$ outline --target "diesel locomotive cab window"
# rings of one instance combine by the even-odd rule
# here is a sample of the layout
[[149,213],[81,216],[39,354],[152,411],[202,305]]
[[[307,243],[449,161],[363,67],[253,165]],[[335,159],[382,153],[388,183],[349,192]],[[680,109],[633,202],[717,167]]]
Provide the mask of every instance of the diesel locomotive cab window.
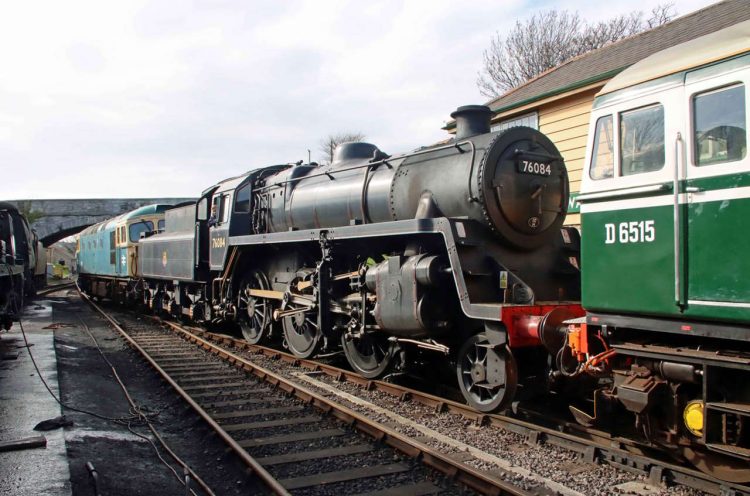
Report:
[[658,105],[620,113],[620,149],[621,175],[625,176],[655,171],[662,169],[665,163],[664,124],[664,117],[663,106]]
[[116,261],[116,250],[115,235],[115,231],[111,231],[110,234],[110,265],[114,265]]
[[251,184],[249,183],[238,189],[236,193],[235,204],[234,212],[245,213],[250,212],[250,188]]
[[612,178],[614,174],[614,152],[612,116],[605,116],[598,119],[596,125],[590,171],[590,177],[595,180]]
[[141,233],[153,231],[153,223],[150,221],[146,221],[144,222],[139,222],[131,225],[129,229],[130,242],[138,242],[140,238]]
[[733,86],[707,92],[697,95],[693,99],[694,133],[694,163],[699,166],[742,160],[747,155],[747,129],[746,122],[745,89],[744,85],[739,84]]
[[161,219],[163,220],[158,220],[157,227],[158,232],[163,232],[165,229],[165,220]]

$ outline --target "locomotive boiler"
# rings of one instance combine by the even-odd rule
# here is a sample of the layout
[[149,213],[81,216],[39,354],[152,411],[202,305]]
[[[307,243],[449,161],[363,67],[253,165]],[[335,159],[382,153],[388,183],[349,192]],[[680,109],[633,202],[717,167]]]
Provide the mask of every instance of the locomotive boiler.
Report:
[[554,144],[540,132],[524,126],[490,133],[490,109],[480,106],[463,106],[452,114],[457,123],[457,135],[449,141],[392,157],[368,143],[346,143],[337,147],[331,165],[295,163],[257,169],[208,188],[197,203],[166,214],[166,232],[141,240],[139,261],[145,284],[144,299],[155,308],[206,320],[236,320],[248,342],[279,338],[290,351],[301,358],[342,348],[351,366],[366,377],[378,377],[405,366],[411,355],[429,352],[446,355],[455,365],[460,387],[469,402],[482,411],[495,410],[509,401],[520,374],[514,356],[560,346],[561,324],[565,319],[582,314],[579,306],[578,231],[563,226],[568,202],[568,178],[564,162]]
[[463,217],[489,228],[506,243],[522,250],[530,250],[546,244],[558,234],[566,212],[561,208],[568,196],[567,174],[556,148],[544,135],[528,128],[518,128],[500,133],[489,133],[490,109],[482,106],[464,106],[451,115],[457,119],[458,131],[454,141],[443,146],[431,147],[399,157],[389,158],[375,146],[367,143],[345,143],[337,148],[330,167],[296,166],[279,173],[267,181],[268,186],[255,192],[256,202],[267,207],[259,212],[256,232],[273,232],[387,222],[418,218]]

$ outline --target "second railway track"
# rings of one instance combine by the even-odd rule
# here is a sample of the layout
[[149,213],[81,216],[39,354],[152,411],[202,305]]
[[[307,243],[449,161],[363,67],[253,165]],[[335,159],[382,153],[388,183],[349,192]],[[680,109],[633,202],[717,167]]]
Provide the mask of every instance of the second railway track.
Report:
[[463,494],[474,491],[481,494],[534,494],[462,463],[420,442],[270,371],[183,328],[167,331],[149,322],[139,322],[133,319],[122,324],[95,303],[90,302],[190,405],[268,487],[274,494],[366,494],[372,496],[419,494]]

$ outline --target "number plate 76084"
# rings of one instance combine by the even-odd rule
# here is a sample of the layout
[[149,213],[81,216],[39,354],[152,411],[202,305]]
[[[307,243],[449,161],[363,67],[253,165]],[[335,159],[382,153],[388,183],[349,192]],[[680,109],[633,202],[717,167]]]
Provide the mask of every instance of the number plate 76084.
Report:
[[518,159],[517,164],[518,168],[518,172],[522,173],[538,175],[545,176],[551,176],[552,170],[551,163],[532,160]]

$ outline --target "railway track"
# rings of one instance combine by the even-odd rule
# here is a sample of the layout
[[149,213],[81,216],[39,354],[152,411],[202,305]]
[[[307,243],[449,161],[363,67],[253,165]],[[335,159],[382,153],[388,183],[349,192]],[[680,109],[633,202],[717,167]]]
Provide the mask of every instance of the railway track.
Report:
[[174,325],[168,331],[149,322],[129,322],[124,326],[91,300],[87,301],[122,335],[205,421],[274,494],[364,494],[381,496],[403,494],[465,494],[467,488],[481,494],[506,495],[524,495],[533,494],[451,458],[430,447],[281,376],[263,368],[188,329]]
[[76,282],[68,282],[70,283],[57,284],[49,286],[43,289],[36,292],[36,296],[46,296],[61,290],[75,287]]
[[528,443],[547,443],[578,453],[581,460],[590,463],[605,463],[632,473],[647,477],[653,485],[680,485],[707,493],[725,496],[750,495],[750,486],[725,482],[697,470],[673,463],[666,459],[644,453],[643,448],[631,439],[612,436],[605,432],[570,422],[552,422],[541,414],[530,412],[528,420],[500,414],[483,414],[464,404],[397,384],[364,378],[354,372],[312,359],[301,359],[273,348],[250,344],[243,340],[193,327],[185,327],[170,321],[154,318],[194,343],[209,342],[224,349],[226,353],[245,351],[274,359],[331,377],[338,381],[346,381],[369,391],[378,390],[402,401],[412,401],[428,407],[436,412],[449,412],[470,420],[478,426],[494,426],[523,436]]

